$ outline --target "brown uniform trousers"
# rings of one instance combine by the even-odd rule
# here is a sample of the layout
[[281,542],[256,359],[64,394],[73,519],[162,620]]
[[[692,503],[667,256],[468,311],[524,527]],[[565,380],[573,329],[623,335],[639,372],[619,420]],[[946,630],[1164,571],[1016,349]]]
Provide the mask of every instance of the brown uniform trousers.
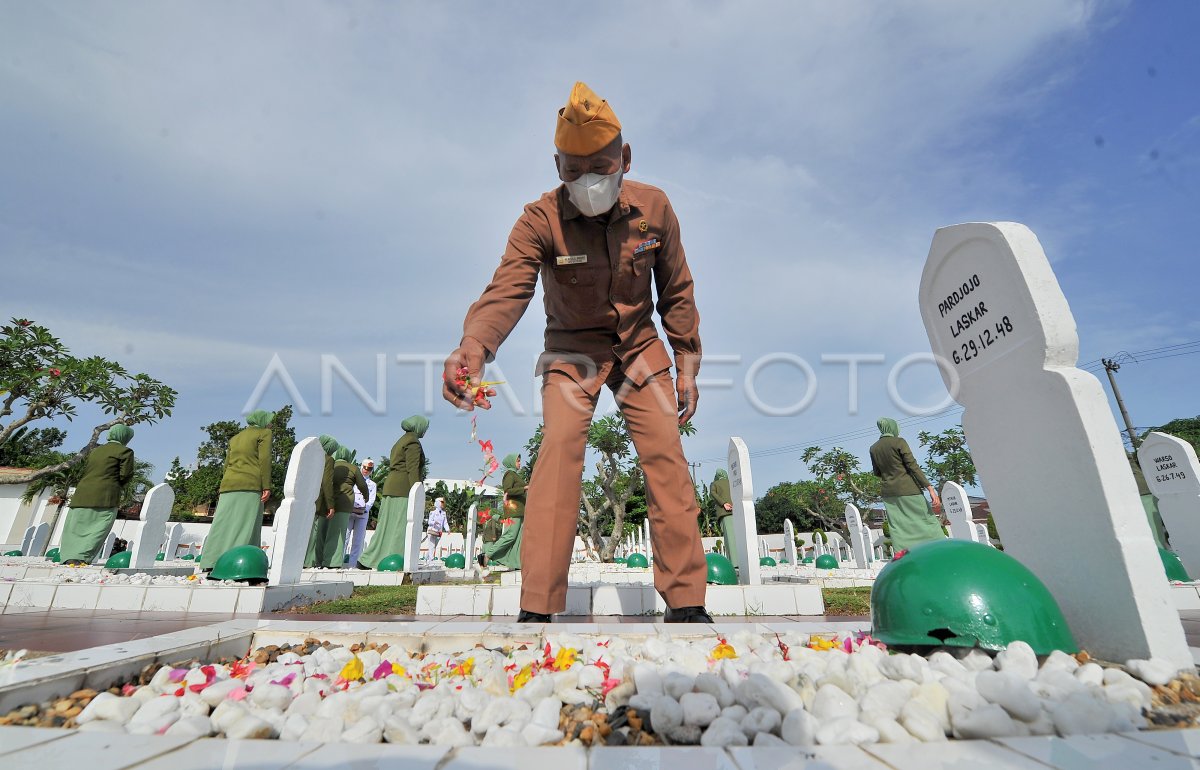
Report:
[[521,609],[550,615],[565,610],[568,571],[576,535],[586,437],[602,384],[610,386],[624,415],[645,475],[656,588],[670,607],[704,606],[707,570],[697,520],[699,514],[678,431],[674,387],[668,370],[655,374],[638,388],[614,362],[601,365],[597,376],[581,384],[561,371],[547,371],[543,378],[544,435],[529,489],[521,557],[522,573]]

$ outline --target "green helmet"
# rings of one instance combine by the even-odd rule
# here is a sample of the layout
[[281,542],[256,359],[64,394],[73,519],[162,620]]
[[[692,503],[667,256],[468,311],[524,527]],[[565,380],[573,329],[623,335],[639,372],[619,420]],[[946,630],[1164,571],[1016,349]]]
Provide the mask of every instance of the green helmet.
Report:
[[613,563],[623,564],[627,564],[627,558],[623,556],[618,556],[613,559]]
[[195,557],[196,558],[194,554],[189,553],[182,556],[180,560],[195,560]]
[[449,568],[456,569],[464,569],[466,565],[466,560],[464,554],[460,553],[455,553],[448,556],[445,561],[445,565]]
[[810,555],[807,555],[809,556],[805,556],[802,560],[802,563],[807,564],[813,563],[814,561],[814,557]]
[[266,582],[269,564],[266,553],[258,546],[250,545],[242,545],[230,549],[218,558],[209,576],[212,580],[228,580],[246,582],[254,584]]
[[707,564],[707,582],[711,584],[726,585],[737,585],[737,578],[735,569],[731,561],[723,555],[714,553],[706,553],[705,557]]
[[1158,548],[1159,554],[1169,581],[1191,582],[1192,578],[1188,574],[1182,563],[1177,555],[1171,551],[1163,548]]
[[819,569],[836,569],[839,565],[837,558],[831,554],[822,554],[815,559],[815,567]]
[[155,561],[165,561],[165,553],[163,552],[159,552],[155,557]]
[[21,556],[23,555],[22,551],[18,550],[10,550],[3,555],[8,556]]
[[782,565],[783,564],[790,564],[791,563],[789,559],[785,557],[782,557],[779,561],[778,563]]
[[45,557],[55,563],[60,563],[61,561],[60,549],[57,547],[49,549],[45,555]]
[[1045,655],[1056,649],[1071,653],[1079,649],[1053,596],[1031,571],[1011,556],[989,546],[965,540],[947,539],[920,544],[894,559],[878,575],[871,595],[872,635],[889,645],[980,647],[997,651],[1018,640],[1028,643],[1037,655]]
[[644,554],[635,552],[626,558],[626,566],[630,568],[647,568],[649,565],[647,558]]
[[767,556],[759,558],[759,565],[763,567],[774,567],[778,565],[774,558]]
[[404,566],[404,557],[400,554],[391,554],[380,560],[376,566],[377,571],[397,572],[403,570]]
[[106,560],[104,567],[108,569],[122,569],[129,568],[131,563],[131,551],[125,550],[112,555]]

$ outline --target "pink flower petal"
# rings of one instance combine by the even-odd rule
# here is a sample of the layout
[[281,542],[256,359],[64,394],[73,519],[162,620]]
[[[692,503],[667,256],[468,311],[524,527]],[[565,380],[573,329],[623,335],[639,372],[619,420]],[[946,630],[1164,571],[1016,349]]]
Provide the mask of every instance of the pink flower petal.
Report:
[[169,674],[168,681],[173,683],[177,683],[183,680],[188,674],[190,669],[184,668],[173,668]]
[[243,687],[229,693],[226,699],[237,701],[241,701],[245,699],[250,692]]

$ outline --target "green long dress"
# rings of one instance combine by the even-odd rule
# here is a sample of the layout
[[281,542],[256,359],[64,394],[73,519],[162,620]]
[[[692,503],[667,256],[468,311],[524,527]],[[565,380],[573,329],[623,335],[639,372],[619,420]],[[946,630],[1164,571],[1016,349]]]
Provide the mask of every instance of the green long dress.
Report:
[[272,433],[269,426],[275,414],[262,410],[257,410],[246,417],[248,426],[230,439],[213,523],[203,545],[200,562],[201,569],[211,570],[222,555],[232,548],[247,545],[260,545],[263,514],[262,492],[271,488],[271,447]]
[[872,472],[881,479],[881,492],[894,551],[899,552],[923,543],[946,538],[940,523],[924,495],[924,489],[931,486],[912,454],[907,442],[898,436],[899,429],[895,419],[883,418],[877,422],[882,436],[869,450],[872,463]]
[[315,566],[315,557],[314,540],[316,536],[318,523],[326,518],[330,510],[335,508],[335,503],[333,483],[333,474],[335,466],[334,456],[340,446],[334,437],[323,434],[319,438],[320,443],[326,454],[321,482],[314,508],[314,518],[304,564],[306,568]]
[[408,495],[412,485],[423,479],[422,472],[425,456],[419,439],[426,433],[430,421],[422,415],[413,415],[402,422],[402,428],[406,431],[391,449],[388,474],[380,491],[380,510],[376,527],[359,561],[360,565],[372,569],[384,558],[393,554],[404,555],[404,541],[407,524]]
[[495,563],[517,570],[521,569],[521,551],[524,513],[526,500],[526,483],[517,469],[516,455],[508,455],[503,462],[507,469],[502,479],[501,487],[507,498],[502,518],[512,518],[513,522],[494,543],[485,545],[484,550],[489,564]]
[[723,549],[727,557],[732,558],[734,550],[733,545],[732,511],[725,510],[724,504],[732,504],[732,497],[727,473],[724,469],[720,469],[716,472],[714,480],[710,487],[710,494],[717,505],[718,524],[722,535]]
[[356,486],[365,498],[369,493],[365,480],[358,466],[351,462],[353,454],[347,447],[340,447],[335,454],[331,480],[333,489],[335,514],[331,517],[317,516],[314,520],[314,526],[306,558],[306,566],[337,569],[342,567],[344,559],[345,535],[349,519],[354,507],[354,490]]
[[61,562],[79,561],[90,563],[98,556],[115,520],[122,489],[133,477],[135,466],[135,454],[126,445],[133,435],[132,429],[119,423],[109,430],[107,443],[92,450],[87,456],[82,477],[70,499],[70,508],[64,526],[60,547]]

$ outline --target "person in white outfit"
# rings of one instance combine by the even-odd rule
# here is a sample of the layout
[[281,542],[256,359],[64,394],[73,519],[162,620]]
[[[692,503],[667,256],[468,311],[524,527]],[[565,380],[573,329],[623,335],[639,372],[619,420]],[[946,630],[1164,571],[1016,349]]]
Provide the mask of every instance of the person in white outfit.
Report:
[[433,560],[435,549],[442,536],[448,529],[448,521],[444,506],[444,498],[439,497],[435,501],[434,507],[430,512],[428,516],[425,536],[422,542],[423,548],[428,542],[428,556],[420,558],[423,561]]
[[345,563],[349,565],[357,565],[365,546],[365,534],[370,512],[376,497],[377,485],[370,477],[375,467],[372,459],[368,458],[361,465],[361,472],[368,488],[368,494],[365,499],[356,485],[354,489],[354,508],[349,519],[345,542],[350,545],[350,553]]

